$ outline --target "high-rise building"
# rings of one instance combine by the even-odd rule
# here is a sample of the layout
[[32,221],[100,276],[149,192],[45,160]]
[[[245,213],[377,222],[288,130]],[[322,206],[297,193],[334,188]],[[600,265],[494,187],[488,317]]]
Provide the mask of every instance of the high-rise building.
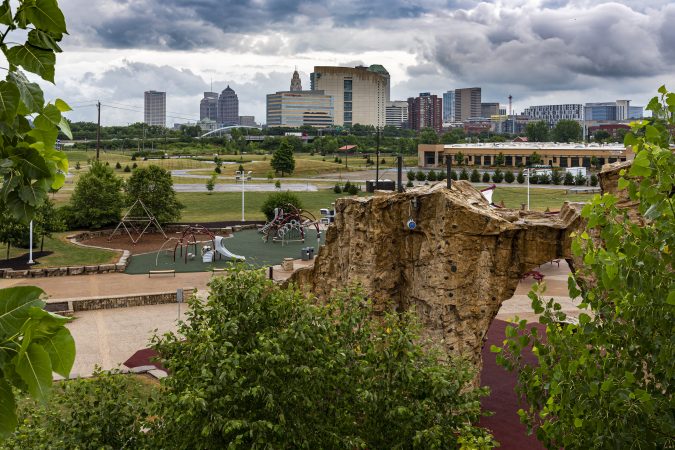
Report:
[[472,88],[455,89],[455,97],[454,120],[456,122],[463,122],[467,119],[481,117],[481,87],[474,87]]
[[302,91],[302,86],[298,71],[296,69],[293,74],[290,86],[290,91]]
[[[633,114],[638,112],[638,110],[633,110],[633,108],[630,104],[630,100],[617,100],[614,102],[606,102],[586,103],[584,106],[584,120],[589,121],[623,121],[631,119]],[[636,107],[639,108],[641,113],[641,107]]]
[[443,121],[446,123],[454,122],[455,96],[455,92],[454,90],[448,91],[443,94]]
[[558,105],[545,105],[531,106],[524,111],[524,115],[533,120],[540,121],[538,120],[544,121],[552,128],[561,120],[569,120],[584,121],[584,107],[580,104],[560,104]]
[[500,108],[499,107],[499,103],[489,102],[491,103],[481,103],[481,113],[480,117],[485,118],[490,118],[491,116],[498,115],[499,113]]
[[644,115],[644,107],[642,106],[629,106],[629,115],[628,119],[642,119]]
[[334,125],[349,127],[354,124],[369,125],[383,128],[386,123],[386,106],[389,77],[388,72],[385,76],[382,71],[387,72],[380,66],[372,66],[368,68],[361,66],[354,68],[346,67],[316,66],[310,77],[312,91],[323,91],[324,94],[333,98],[334,114]]
[[629,117],[630,100],[616,100],[615,105],[616,103],[616,120],[620,121],[623,120],[627,120]]
[[217,122],[223,126],[239,125],[239,107],[238,96],[229,85],[221,93],[218,99],[218,111]]
[[218,93],[214,92],[204,92],[204,96],[200,103],[200,120],[208,119],[214,121],[218,121]]
[[419,130],[426,128],[431,128],[438,132],[442,132],[443,120],[443,116],[442,99],[427,92],[428,93],[420,93],[419,97],[408,98],[408,121],[410,129]]
[[152,91],[144,91],[144,122],[149,125],[166,127],[166,92]]
[[326,127],[333,125],[334,111],[332,97],[319,90],[314,90],[310,91],[283,91],[267,95],[267,127],[299,127],[303,126]]
[[255,116],[250,116],[246,115],[248,116],[239,116],[238,124],[242,126],[245,126],[256,127],[257,125],[255,121]]
[[386,103],[386,126],[393,126],[397,128],[408,127],[408,101],[391,101]]

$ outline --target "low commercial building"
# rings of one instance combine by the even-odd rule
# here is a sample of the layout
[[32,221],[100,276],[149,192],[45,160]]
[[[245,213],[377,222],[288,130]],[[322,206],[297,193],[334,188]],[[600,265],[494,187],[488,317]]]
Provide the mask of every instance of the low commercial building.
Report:
[[454,165],[456,156],[459,152],[464,156],[465,164],[473,166],[491,166],[495,164],[495,158],[501,154],[504,159],[504,167],[511,168],[527,166],[531,163],[531,157],[535,152],[540,157],[541,164],[553,167],[592,167],[591,161],[596,158],[599,164],[611,163],[632,158],[633,153],[629,151],[621,144],[608,144],[604,145],[594,144],[585,145],[580,144],[535,143],[521,142],[503,143],[449,144],[419,144],[418,149],[418,166],[426,168],[432,168],[445,166],[445,157],[451,157]]
[[334,108],[333,97],[326,95],[323,91],[312,90],[314,91],[284,91],[267,95],[267,126],[272,127],[299,127],[308,125],[315,127],[331,127],[334,123]]

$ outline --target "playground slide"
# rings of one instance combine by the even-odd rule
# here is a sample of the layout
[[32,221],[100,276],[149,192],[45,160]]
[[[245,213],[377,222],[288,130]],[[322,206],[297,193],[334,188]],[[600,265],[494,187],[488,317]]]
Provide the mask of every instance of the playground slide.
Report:
[[223,242],[224,238],[221,236],[215,236],[215,251],[219,253],[227,258],[235,260],[245,261],[245,257],[234,254],[230,252],[223,246]]

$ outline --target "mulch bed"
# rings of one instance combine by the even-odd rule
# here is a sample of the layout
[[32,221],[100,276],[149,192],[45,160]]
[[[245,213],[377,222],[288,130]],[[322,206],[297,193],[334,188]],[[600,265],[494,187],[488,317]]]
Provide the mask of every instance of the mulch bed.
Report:
[[[119,234],[119,232],[109,241],[107,236],[101,236],[94,238],[80,241],[81,244],[112,249],[118,249],[127,250],[134,254],[138,254],[147,253],[159,250],[166,241],[170,238],[179,238],[182,233],[176,233],[166,232],[167,239],[160,233],[145,233],[138,243],[134,245],[127,233]],[[205,240],[210,239],[208,235],[195,234],[196,240]],[[167,243],[164,248],[173,249],[176,241],[174,239],[171,243]]]
[[50,251],[37,252],[33,251],[33,259],[36,263],[32,265],[27,264],[29,257],[29,253],[27,252],[20,256],[13,258],[0,260],[0,269],[10,268],[16,270],[24,270],[39,267],[39,258],[47,256],[52,254],[54,252]]

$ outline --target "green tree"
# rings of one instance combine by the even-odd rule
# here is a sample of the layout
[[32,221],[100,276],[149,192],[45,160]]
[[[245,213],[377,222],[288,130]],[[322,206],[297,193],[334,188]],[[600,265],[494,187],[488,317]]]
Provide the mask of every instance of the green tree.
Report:
[[[163,168],[153,165],[144,168],[140,168],[133,172],[125,185],[126,199],[127,204],[131,206],[137,199],[141,199],[145,206],[155,217],[161,223],[174,222],[180,218],[180,210],[185,207],[178,200],[173,185],[173,181],[170,172]],[[141,217],[145,214],[139,211]]]
[[577,142],[582,140],[582,128],[578,121],[574,120],[560,120],[555,126],[552,131],[552,135],[555,142]]
[[421,171],[417,171],[416,176],[416,180],[419,181],[426,181],[427,179],[426,173],[425,172],[420,170]]
[[574,185],[575,183],[575,179],[574,175],[570,172],[566,172],[563,179],[563,184],[566,185]]
[[464,166],[460,172],[459,179],[462,180],[469,180],[469,174],[466,168]]
[[408,170],[406,174],[409,181],[414,181],[416,177],[416,172],[413,170]]
[[535,151],[530,155],[530,165],[537,165],[542,163],[542,160],[540,155]]
[[611,137],[610,133],[608,131],[604,130],[597,130],[593,135],[593,137],[594,141],[599,142],[603,142]]
[[293,146],[286,140],[282,140],[278,148],[273,155],[270,163],[275,172],[280,172],[282,177],[283,177],[285,173],[292,174],[295,168],[295,160],[293,154]]
[[483,172],[482,178],[482,182],[487,183],[491,182],[490,181],[490,174],[487,172]]
[[451,180],[455,181],[458,180],[458,175],[456,171],[455,170],[451,170],[450,175]]
[[[288,205],[291,205],[297,209],[302,209],[302,203],[300,199],[296,194],[289,192],[276,192],[268,195],[261,208],[261,210],[268,220],[272,220],[274,217],[274,211],[276,208],[287,209]],[[348,191],[348,185],[345,183],[344,191]]]
[[425,128],[421,130],[419,140],[420,144],[438,144],[439,140],[438,136],[435,130],[431,128]]
[[521,184],[525,183],[525,179],[524,175],[523,170],[519,170],[517,175],[516,180],[519,184]]
[[474,168],[471,173],[470,176],[470,181],[474,183],[480,182],[481,178],[480,174],[477,169]]
[[465,157],[464,156],[462,152],[457,152],[454,156],[455,161],[457,165],[463,165]]
[[215,187],[217,180],[217,175],[213,174],[207,181],[206,184],[206,188],[208,192],[208,194],[211,194],[215,188]]
[[67,230],[66,229],[66,225],[62,216],[54,206],[54,204],[50,199],[46,199],[38,209],[36,214],[34,217],[34,222],[35,235],[40,238],[40,252],[44,251],[44,237],[50,237],[51,239],[53,233]]
[[226,276],[213,279],[207,301],[191,299],[187,320],[179,324],[177,332],[156,337],[153,344],[171,375],[163,380],[163,395],[159,398],[157,416],[162,419],[153,423],[149,432],[157,448],[254,448],[260,446],[272,448],[425,448],[458,447],[460,439],[473,448],[479,441],[492,442],[487,432],[474,426],[480,416],[479,400],[485,390],[471,388],[472,374],[463,361],[452,359],[444,363],[438,353],[424,350],[419,343],[419,324],[411,314],[388,313],[376,318],[373,308],[359,291],[339,292],[324,304],[305,298],[294,288],[283,289],[266,279],[264,271],[235,267]]
[[580,186],[586,184],[586,177],[579,172],[574,178],[574,184],[578,186]]
[[435,174],[434,170],[430,170],[427,174],[427,180],[430,181],[436,181],[437,179],[436,172]]
[[497,166],[503,166],[505,162],[505,158],[502,152],[499,152],[497,156],[495,157],[494,164]]
[[560,170],[558,169],[553,169],[551,175],[551,180],[552,184],[556,185],[560,185],[563,180],[563,177]]
[[515,181],[515,177],[512,171],[511,170],[507,170],[504,174],[504,181],[509,184],[513,183]]
[[592,174],[590,178],[590,185],[593,187],[597,186],[598,182],[598,179],[597,175],[593,174]]
[[[540,315],[539,321],[547,326],[545,335],[526,331],[525,320],[507,331],[507,342],[502,349],[496,348],[499,363],[518,372],[518,390],[526,399],[529,407],[521,412],[521,418],[531,428],[536,428],[538,438],[549,448],[585,449],[590,448],[672,448],[675,444],[675,421],[673,405],[673,362],[675,358],[673,327],[675,312],[675,281],[672,270],[675,265],[675,226],[673,189],[675,181],[675,156],[669,147],[672,138],[669,130],[675,123],[675,95],[661,86],[659,93],[648,105],[653,117],[633,124],[625,142],[636,153],[631,167],[621,171],[618,186],[637,206],[638,219],[619,205],[617,196],[609,193],[595,196],[581,211],[584,228],[572,241],[573,256],[584,261],[569,278],[569,296],[581,300],[578,324],[560,325],[568,318],[557,301],[543,299],[543,286],[537,286],[530,294],[534,311]],[[531,344],[538,360],[534,365],[527,364],[519,357],[523,348]]]
[[495,183],[501,183],[504,179],[504,175],[501,169],[497,168],[494,172],[492,176],[492,181]]
[[90,166],[88,172],[80,176],[70,199],[69,205],[63,208],[62,216],[66,218],[69,228],[86,228],[97,229],[119,222],[124,201],[122,191],[123,180],[114,174],[110,167],[95,161]]
[[549,139],[549,127],[547,123],[543,121],[535,121],[527,124],[526,129],[526,135],[529,142],[547,142]]

